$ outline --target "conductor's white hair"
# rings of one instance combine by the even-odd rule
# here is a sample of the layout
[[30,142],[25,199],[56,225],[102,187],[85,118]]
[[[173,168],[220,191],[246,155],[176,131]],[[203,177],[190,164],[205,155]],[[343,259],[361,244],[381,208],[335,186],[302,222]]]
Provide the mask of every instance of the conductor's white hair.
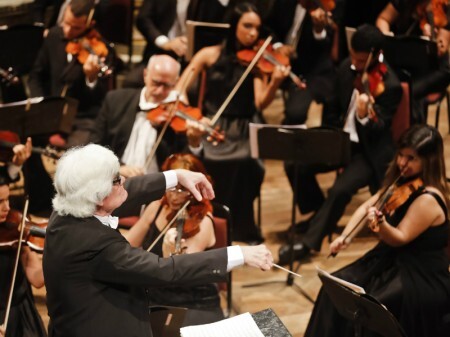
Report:
[[60,215],[71,215],[75,217],[87,217],[92,216],[95,212],[98,204],[111,193],[113,187],[112,182],[114,178],[119,172],[120,165],[118,159],[112,151],[99,145],[94,144],[90,144],[83,147],[78,147],[68,150],[58,162],[54,180],[54,185],[56,190],[56,194],[53,200],[53,206],[55,211]]

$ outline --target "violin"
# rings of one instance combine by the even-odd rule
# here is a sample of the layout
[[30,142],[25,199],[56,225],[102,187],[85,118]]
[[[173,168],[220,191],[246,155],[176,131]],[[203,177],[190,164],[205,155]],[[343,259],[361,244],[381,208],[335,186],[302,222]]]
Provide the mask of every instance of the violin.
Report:
[[[381,213],[380,217],[387,215],[392,216],[396,209],[403,205],[413,193],[420,189],[424,186],[423,180],[419,177],[408,181],[405,183],[398,185],[399,180],[402,176],[400,175],[392,184],[385,189],[373,206],[382,212]],[[344,243],[354,233],[367,218],[367,214],[365,214],[352,229],[348,234],[344,236],[343,241]],[[379,218],[375,217],[368,225],[371,230],[375,232],[379,232],[379,223],[378,225]],[[327,256],[329,257],[335,257],[338,253],[332,253]]]
[[[269,75],[273,73],[275,66],[289,66],[290,62],[289,57],[280,53],[275,51],[272,45],[269,45],[264,51],[261,57],[258,61],[256,65],[257,69],[264,75]],[[265,41],[259,40],[252,49],[248,48],[238,51],[236,55],[238,60],[243,64],[248,65],[254,58]],[[297,75],[290,70],[289,76],[294,83],[300,88],[304,88],[306,86]]]
[[[7,216],[6,221],[0,224],[0,248],[14,248],[18,243],[20,237],[21,225],[23,216],[21,212],[16,210],[10,210]],[[42,254],[44,247],[44,240],[46,233],[46,228],[49,221],[33,222],[26,219],[25,224],[24,234],[22,242],[27,245],[33,250]]]
[[448,24],[448,19],[447,15],[448,7],[448,0],[430,0],[428,1],[423,1],[417,5],[416,9],[416,13],[420,22],[420,27],[424,32],[426,24],[430,25],[431,41],[436,42],[438,46],[438,55],[441,56],[448,52],[446,48],[447,44],[443,42],[443,38],[438,36],[437,32],[441,28],[445,28]]
[[311,11],[320,8],[326,12],[329,12],[333,10],[336,6],[335,0],[301,0],[300,3],[307,11]]
[[96,55],[99,59],[100,71],[98,75],[100,77],[105,77],[112,74],[112,69],[108,65],[104,63],[103,59],[107,56],[109,52],[107,46],[102,40],[101,35],[95,29],[91,29],[84,36],[74,40],[68,42],[65,49],[68,54],[72,54],[82,64],[84,64],[89,56],[90,55]]
[[360,93],[365,93],[369,97],[368,108],[369,113],[368,114],[369,118],[376,122],[378,119],[375,111],[373,107],[373,99],[381,95],[385,90],[384,78],[385,78],[388,68],[383,62],[379,61],[371,66],[372,56],[373,58],[373,52],[371,52],[366,62],[363,72],[355,77],[354,86]]
[[[0,131],[0,162],[11,162],[14,156],[13,150],[14,146],[20,144],[20,140],[19,135],[15,133],[10,131],[2,130],[4,131]],[[59,159],[59,155],[46,149],[44,149],[37,147],[32,147],[31,152],[43,155],[53,159]]]
[[194,121],[200,123],[208,133],[211,139],[217,142],[222,142],[225,138],[224,133],[219,131],[200,121],[203,116],[202,115],[200,109],[189,106],[179,101],[176,107],[173,106],[174,103],[161,104],[156,108],[149,111],[146,118],[153,124],[159,124],[166,121],[173,109],[174,109],[173,116],[170,122],[170,127],[177,133],[185,133],[187,129],[186,122],[188,120]]
[[[380,217],[383,215],[387,215],[392,216],[396,209],[405,203],[413,193],[417,191],[424,186],[423,180],[419,177],[400,185],[393,184],[387,188],[383,198],[379,200],[378,204],[374,204],[376,208],[381,211]],[[379,232],[379,227],[378,223],[379,217],[374,219],[369,226],[374,232]]]

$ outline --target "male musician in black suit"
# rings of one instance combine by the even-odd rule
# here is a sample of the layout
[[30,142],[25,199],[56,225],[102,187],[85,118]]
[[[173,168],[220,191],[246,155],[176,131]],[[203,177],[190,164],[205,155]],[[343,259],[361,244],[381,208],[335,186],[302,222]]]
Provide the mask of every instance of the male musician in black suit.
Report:
[[298,88],[292,81],[286,82],[285,119],[284,124],[302,124],[306,122],[309,106],[313,100],[326,104],[327,99],[332,95],[334,72],[334,67],[331,57],[331,49],[333,37],[333,30],[327,25],[326,14],[320,7],[310,12],[301,5],[305,2],[299,0],[278,0],[274,3],[266,23],[279,42],[274,44],[279,52],[290,56],[292,71],[297,75],[304,78],[306,83],[306,89]]
[[[402,95],[401,84],[393,71],[387,64],[381,64],[380,58],[382,54],[383,35],[376,27],[369,25],[361,25],[351,39],[351,46],[350,57],[343,61],[338,70],[334,94],[331,100],[330,109],[324,121],[325,125],[341,127],[345,131],[349,133],[352,146],[350,162],[338,175],[325,200],[315,177],[315,171],[308,169],[300,168],[298,186],[299,206],[303,215],[314,210],[315,214],[307,222],[308,226],[300,241],[294,245],[296,259],[302,259],[309,254],[311,249],[319,252],[323,239],[337,224],[352,196],[362,187],[368,186],[373,193],[379,189],[388,164],[393,157],[394,149],[391,133],[391,120],[396,111]],[[378,92],[369,94],[355,87],[355,82],[366,67],[368,72],[381,70],[383,80]],[[284,245],[279,249],[280,263],[289,263],[289,245]],[[373,56],[371,64],[366,65],[371,50]],[[387,72],[383,71],[384,66],[388,67]],[[374,100],[373,105],[368,102]]]
[[146,294],[152,287],[178,284],[182,285],[224,281],[227,271],[244,263],[268,271],[272,265],[272,254],[262,245],[255,247],[231,247],[194,254],[173,256],[169,258],[160,258],[139,248],[133,248],[117,230],[117,219],[110,215],[123,204],[141,202],[141,197],[147,194],[146,201],[162,197],[166,188],[174,187],[179,183],[190,191],[196,199],[213,198],[215,194],[204,174],[183,170],[178,170],[132,178],[125,182],[119,171],[119,160],[111,151],[98,145],[91,144],[81,148],[72,149],[59,161],[55,177],[56,196],[53,201],[54,211],[48,224],[43,260],[45,281],[47,292],[47,304],[50,318],[49,333],[52,337],[119,336],[152,336]]
[[163,123],[156,121],[150,122],[147,118],[147,111],[154,109],[163,104],[177,101],[177,92],[174,88],[180,74],[180,64],[174,59],[168,55],[153,55],[150,59],[143,75],[145,86],[141,89],[128,88],[111,91],[107,94],[89,141],[110,147],[120,159],[121,163],[120,173],[127,178],[151,172],[157,172],[159,167],[158,163],[162,163],[170,154],[184,150],[186,146],[186,137],[182,135],[176,135],[170,127],[166,131],[162,141],[157,149],[155,158],[151,162],[145,163],[156,141]]
[[142,63],[130,72],[125,81],[124,86],[129,87],[139,87],[143,86],[141,73],[151,55],[165,53],[177,58],[182,61],[187,51],[186,22],[188,20],[208,22],[223,22],[225,11],[230,0],[167,0],[163,1],[155,0],[144,0],[139,12],[136,23],[137,28],[145,38],[147,42],[143,55]]
[[50,29],[30,74],[29,85],[32,97],[53,96],[65,96],[74,98],[79,101],[78,110],[75,120],[73,130],[67,141],[67,147],[86,143],[103,99],[107,88],[105,80],[98,77],[101,71],[99,58],[95,55],[89,55],[83,65],[78,61],[77,56],[67,52],[66,47],[68,42],[81,37],[93,28],[95,22],[89,18],[94,6],[94,0],[71,0],[70,4],[66,7],[63,18],[62,26],[56,26]]

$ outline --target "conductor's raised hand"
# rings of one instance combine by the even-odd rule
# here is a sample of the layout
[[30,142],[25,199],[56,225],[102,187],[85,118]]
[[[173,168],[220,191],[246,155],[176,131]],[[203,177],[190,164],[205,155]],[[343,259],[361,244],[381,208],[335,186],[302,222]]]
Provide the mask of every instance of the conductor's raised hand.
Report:
[[273,257],[271,251],[267,249],[265,245],[262,244],[257,246],[241,246],[242,252],[244,256],[244,260],[245,264],[266,271],[271,269],[273,264]]
[[200,201],[204,198],[212,200],[215,196],[214,191],[211,184],[206,177],[202,173],[190,171],[183,169],[176,169],[175,172],[177,176],[178,182],[180,184],[190,191],[195,198]]

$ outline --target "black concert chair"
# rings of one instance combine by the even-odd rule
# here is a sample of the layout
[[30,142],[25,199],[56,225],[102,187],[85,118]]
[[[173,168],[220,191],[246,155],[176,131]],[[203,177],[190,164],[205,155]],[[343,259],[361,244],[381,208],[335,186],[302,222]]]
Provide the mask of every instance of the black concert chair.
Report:
[[[213,248],[220,248],[230,246],[232,242],[232,221],[230,209],[226,206],[216,202],[212,202],[213,208],[215,236],[216,236],[216,243]],[[219,289],[226,291],[227,311],[226,309],[225,317],[229,317],[231,315],[232,307],[232,275],[229,271],[227,278],[227,282],[219,284]]]

